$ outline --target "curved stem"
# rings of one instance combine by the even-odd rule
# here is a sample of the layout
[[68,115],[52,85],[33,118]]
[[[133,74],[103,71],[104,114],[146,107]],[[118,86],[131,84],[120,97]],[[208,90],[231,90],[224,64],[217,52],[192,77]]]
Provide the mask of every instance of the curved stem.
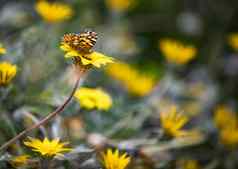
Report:
[[72,91],[69,96],[62,105],[57,108],[57,109],[50,113],[44,118],[37,123],[26,129],[11,139],[5,143],[0,147],[0,151],[4,150],[6,148],[28,133],[33,130],[37,128],[38,128],[46,123],[57,115],[64,110],[65,106],[66,107],[73,97],[75,92],[76,92],[78,86],[81,78],[81,76],[84,72],[85,71],[81,70],[78,75],[75,85]]
[[[35,124],[39,123],[39,119],[37,119],[31,112],[23,111],[25,112],[20,112],[21,114],[22,115],[27,117],[30,118],[33,123],[34,124]],[[47,133],[46,129],[42,126],[40,126],[39,129],[40,130],[42,134],[46,136],[47,134]]]

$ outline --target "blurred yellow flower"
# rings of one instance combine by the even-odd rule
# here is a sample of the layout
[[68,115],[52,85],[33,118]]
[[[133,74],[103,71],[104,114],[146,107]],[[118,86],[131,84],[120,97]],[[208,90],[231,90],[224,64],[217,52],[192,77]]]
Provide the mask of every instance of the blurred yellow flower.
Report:
[[219,128],[223,128],[227,126],[227,125],[231,125],[233,126],[237,125],[237,120],[234,112],[232,112],[232,110],[228,107],[224,105],[221,105],[217,106],[215,110],[214,121],[217,127]]
[[65,57],[66,58],[73,58],[76,63],[82,66],[86,67],[90,66],[94,66],[98,68],[102,65],[106,65],[107,63],[111,63],[113,62],[113,58],[109,57],[97,52],[92,51],[91,49],[94,45],[96,42],[97,38],[97,34],[94,32],[89,31],[85,31],[85,32],[77,34],[69,33],[71,34],[65,34],[61,43],[60,48],[64,51],[66,52]]
[[215,111],[214,120],[214,121],[216,125],[219,130],[219,134],[220,142],[226,146],[231,147],[237,146],[238,144],[238,120],[234,112],[228,107],[224,105],[220,105],[218,106],[217,107]]
[[238,50],[238,33],[233,33],[229,35],[228,38],[228,42],[230,45],[234,50]]
[[148,94],[152,91],[156,84],[155,78],[152,77],[139,72],[138,70],[129,65],[125,63],[119,62],[111,64],[110,65],[106,67],[106,70],[107,74],[114,78],[114,79],[119,80],[128,91],[130,93],[133,95],[138,96],[144,96]]
[[48,2],[44,0],[41,0],[36,3],[35,8],[38,13],[46,22],[53,23],[64,21],[71,18],[73,14],[73,12],[72,8],[68,5],[63,3],[57,2]]
[[5,86],[9,84],[10,82],[15,76],[17,72],[17,66],[15,65],[10,64],[12,63],[6,62],[0,62],[0,86]]
[[118,150],[115,150],[114,152],[110,149],[109,149],[104,153],[102,154],[103,162],[105,169],[125,169],[129,163],[130,163],[131,159],[126,153],[120,155]]
[[116,11],[121,12],[126,10],[132,6],[133,0],[107,0],[105,1],[107,6],[110,10],[112,10]]
[[179,168],[184,169],[201,169],[201,167],[197,160],[180,160],[179,163]]
[[233,147],[238,145],[238,128],[236,124],[236,126],[232,125],[231,126],[228,122],[227,126],[221,129],[220,129],[219,133],[220,131],[220,139],[221,143],[229,147]]
[[48,138],[44,138],[44,140],[43,141],[39,140],[41,139],[29,138],[29,141],[25,141],[24,144],[27,146],[32,148],[32,152],[33,151],[40,153],[43,156],[50,157],[54,157],[56,155],[62,156],[63,154],[61,153],[71,151],[72,149],[63,147],[69,143],[61,143],[60,144],[59,139],[53,139],[51,142]]
[[20,167],[26,165],[30,157],[29,155],[19,155],[21,156],[17,156],[13,158],[10,160],[10,164],[14,167]]
[[88,109],[92,109],[107,110],[112,106],[112,100],[109,94],[108,94],[104,91],[102,89],[96,88],[91,88],[81,87],[81,88],[77,90],[74,96],[79,102],[81,107]]
[[6,52],[6,50],[0,42],[0,54],[5,54]]
[[160,40],[159,45],[160,49],[167,60],[168,62],[178,64],[180,65],[188,63],[190,61],[196,56],[197,50],[194,46],[189,45],[185,45],[178,41],[166,38],[167,39],[164,39]]
[[182,130],[183,127],[188,121],[189,120],[188,117],[180,113],[178,113],[175,106],[172,106],[168,112],[162,112],[160,113],[160,117],[161,125],[164,130],[165,134],[167,134],[169,136],[176,137],[185,136],[189,134],[191,132],[184,130]]

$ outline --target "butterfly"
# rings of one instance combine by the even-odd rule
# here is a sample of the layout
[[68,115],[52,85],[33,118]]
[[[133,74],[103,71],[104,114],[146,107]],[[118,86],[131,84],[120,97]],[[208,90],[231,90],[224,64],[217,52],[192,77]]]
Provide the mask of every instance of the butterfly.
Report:
[[86,53],[90,53],[92,52],[91,48],[92,49],[96,43],[98,37],[96,32],[90,31],[83,31],[85,32],[77,33],[69,33],[64,35],[62,41],[62,42],[67,44],[74,49],[75,49],[81,52]]

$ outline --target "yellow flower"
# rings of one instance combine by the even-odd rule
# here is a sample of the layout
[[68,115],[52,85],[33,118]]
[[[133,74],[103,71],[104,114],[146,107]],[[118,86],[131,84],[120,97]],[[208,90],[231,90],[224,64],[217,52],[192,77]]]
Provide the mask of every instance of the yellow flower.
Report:
[[74,95],[79,102],[81,107],[88,109],[92,109],[107,110],[112,106],[112,101],[111,97],[107,93],[102,90],[98,88],[94,89],[95,88],[90,88],[82,87],[76,91],[75,95]]
[[36,3],[35,8],[38,13],[46,22],[53,23],[60,22],[71,18],[73,14],[73,12],[72,8],[68,5],[63,3],[57,2],[48,2],[44,0],[41,0]]
[[219,130],[219,134],[220,142],[226,146],[231,147],[237,146],[238,144],[238,120],[234,112],[228,107],[224,105],[221,105],[217,107],[215,111],[214,121],[216,125]]
[[107,74],[114,78],[115,79],[119,80],[128,91],[129,92],[133,95],[138,96],[144,96],[150,93],[153,89],[156,83],[155,79],[152,77],[139,72],[138,70],[127,64],[126,63],[118,62],[119,63],[114,63],[107,66],[106,70]]
[[106,151],[107,152],[102,154],[103,162],[105,169],[125,169],[129,163],[131,159],[126,153],[125,153],[121,155],[120,155],[118,150],[115,150],[114,152],[110,149],[109,149]]
[[13,158],[10,160],[10,164],[15,167],[18,167],[26,165],[30,157],[29,155],[19,155],[21,156],[17,156]]
[[238,127],[233,125],[229,125],[229,124],[228,122],[227,126],[221,129],[220,129],[219,133],[220,131],[220,139],[221,143],[229,147],[233,147],[238,145]]
[[6,52],[6,50],[0,42],[0,54],[5,54]]
[[180,167],[178,168],[185,169],[201,169],[201,167],[197,160],[181,160],[180,162],[179,160],[179,165]]
[[234,50],[238,50],[238,33],[233,33],[229,35],[228,38],[228,42],[230,45]]
[[237,119],[234,112],[232,112],[232,110],[228,107],[224,105],[221,105],[217,107],[215,111],[214,121],[217,127],[219,128],[223,128],[227,126],[228,124],[233,126],[237,125]]
[[0,62],[0,86],[5,86],[9,84],[11,80],[15,77],[17,70],[17,66],[15,65],[10,64],[12,63],[6,62]]
[[187,63],[190,61],[196,56],[197,50],[195,47],[189,45],[185,45],[178,41],[170,39],[162,39],[159,44],[160,48],[160,49],[165,57],[166,57],[167,61],[173,63],[182,65]]
[[63,154],[61,153],[71,151],[72,149],[63,147],[69,143],[61,143],[60,144],[59,139],[53,139],[51,142],[48,138],[44,138],[44,140],[42,141],[38,139],[33,138],[29,138],[29,141],[25,141],[24,144],[27,146],[32,148],[32,152],[33,151],[40,153],[43,156],[50,157],[54,157],[52,156],[58,155],[62,156]]
[[186,131],[181,129],[188,121],[189,120],[188,117],[180,113],[177,113],[176,107],[174,106],[172,106],[169,112],[164,112],[160,113],[160,119],[162,127],[164,130],[164,131],[168,136],[177,137],[189,135],[189,131]]
[[104,65],[108,63],[112,63],[113,62],[113,58],[109,57],[97,52],[94,52],[87,54],[80,53],[80,52],[74,49],[70,48],[70,46],[66,44],[62,44],[61,47],[61,49],[65,51],[66,53],[65,57],[67,58],[71,58],[74,57],[80,59],[80,63],[85,66],[86,66],[92,65],[98,68],[102,67],[100,66],[103,65]]
[[107,63],[111,63],[113,62],[113,58],[109,57],[97,52],[92,51],[91,47],[92,48],[95,44],[97,39],[97,34],[94,32],[88,31],[87,31],[77,34],[69,33],[71,34],[65,34],[61,43],[60,48],[64,51],[66,52],[65,57],[66,58],[73,58],[76,63],[82,66],[87,67],[94,66],[98,68],[102,65],[106,65]]
[[127,10],[130,6],[131,8],[131,6],[133,2],[133,0],[106,0],[106,5],[107,5],[109,9],[120,12]]

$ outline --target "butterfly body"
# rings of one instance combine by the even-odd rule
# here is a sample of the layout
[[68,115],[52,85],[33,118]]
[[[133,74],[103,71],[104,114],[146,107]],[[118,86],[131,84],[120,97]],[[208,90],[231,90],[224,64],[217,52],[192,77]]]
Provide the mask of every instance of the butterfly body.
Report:
[[98,36],[97,38],[97,33],[92,31],[84,31],[86,32],[78,33],[73,33],[65,34],[63,37],[62,41],[67,44],[74,49],[78,50],[79,51],[87,54],[92,52],[91,50],[94,46],[96,43]]

